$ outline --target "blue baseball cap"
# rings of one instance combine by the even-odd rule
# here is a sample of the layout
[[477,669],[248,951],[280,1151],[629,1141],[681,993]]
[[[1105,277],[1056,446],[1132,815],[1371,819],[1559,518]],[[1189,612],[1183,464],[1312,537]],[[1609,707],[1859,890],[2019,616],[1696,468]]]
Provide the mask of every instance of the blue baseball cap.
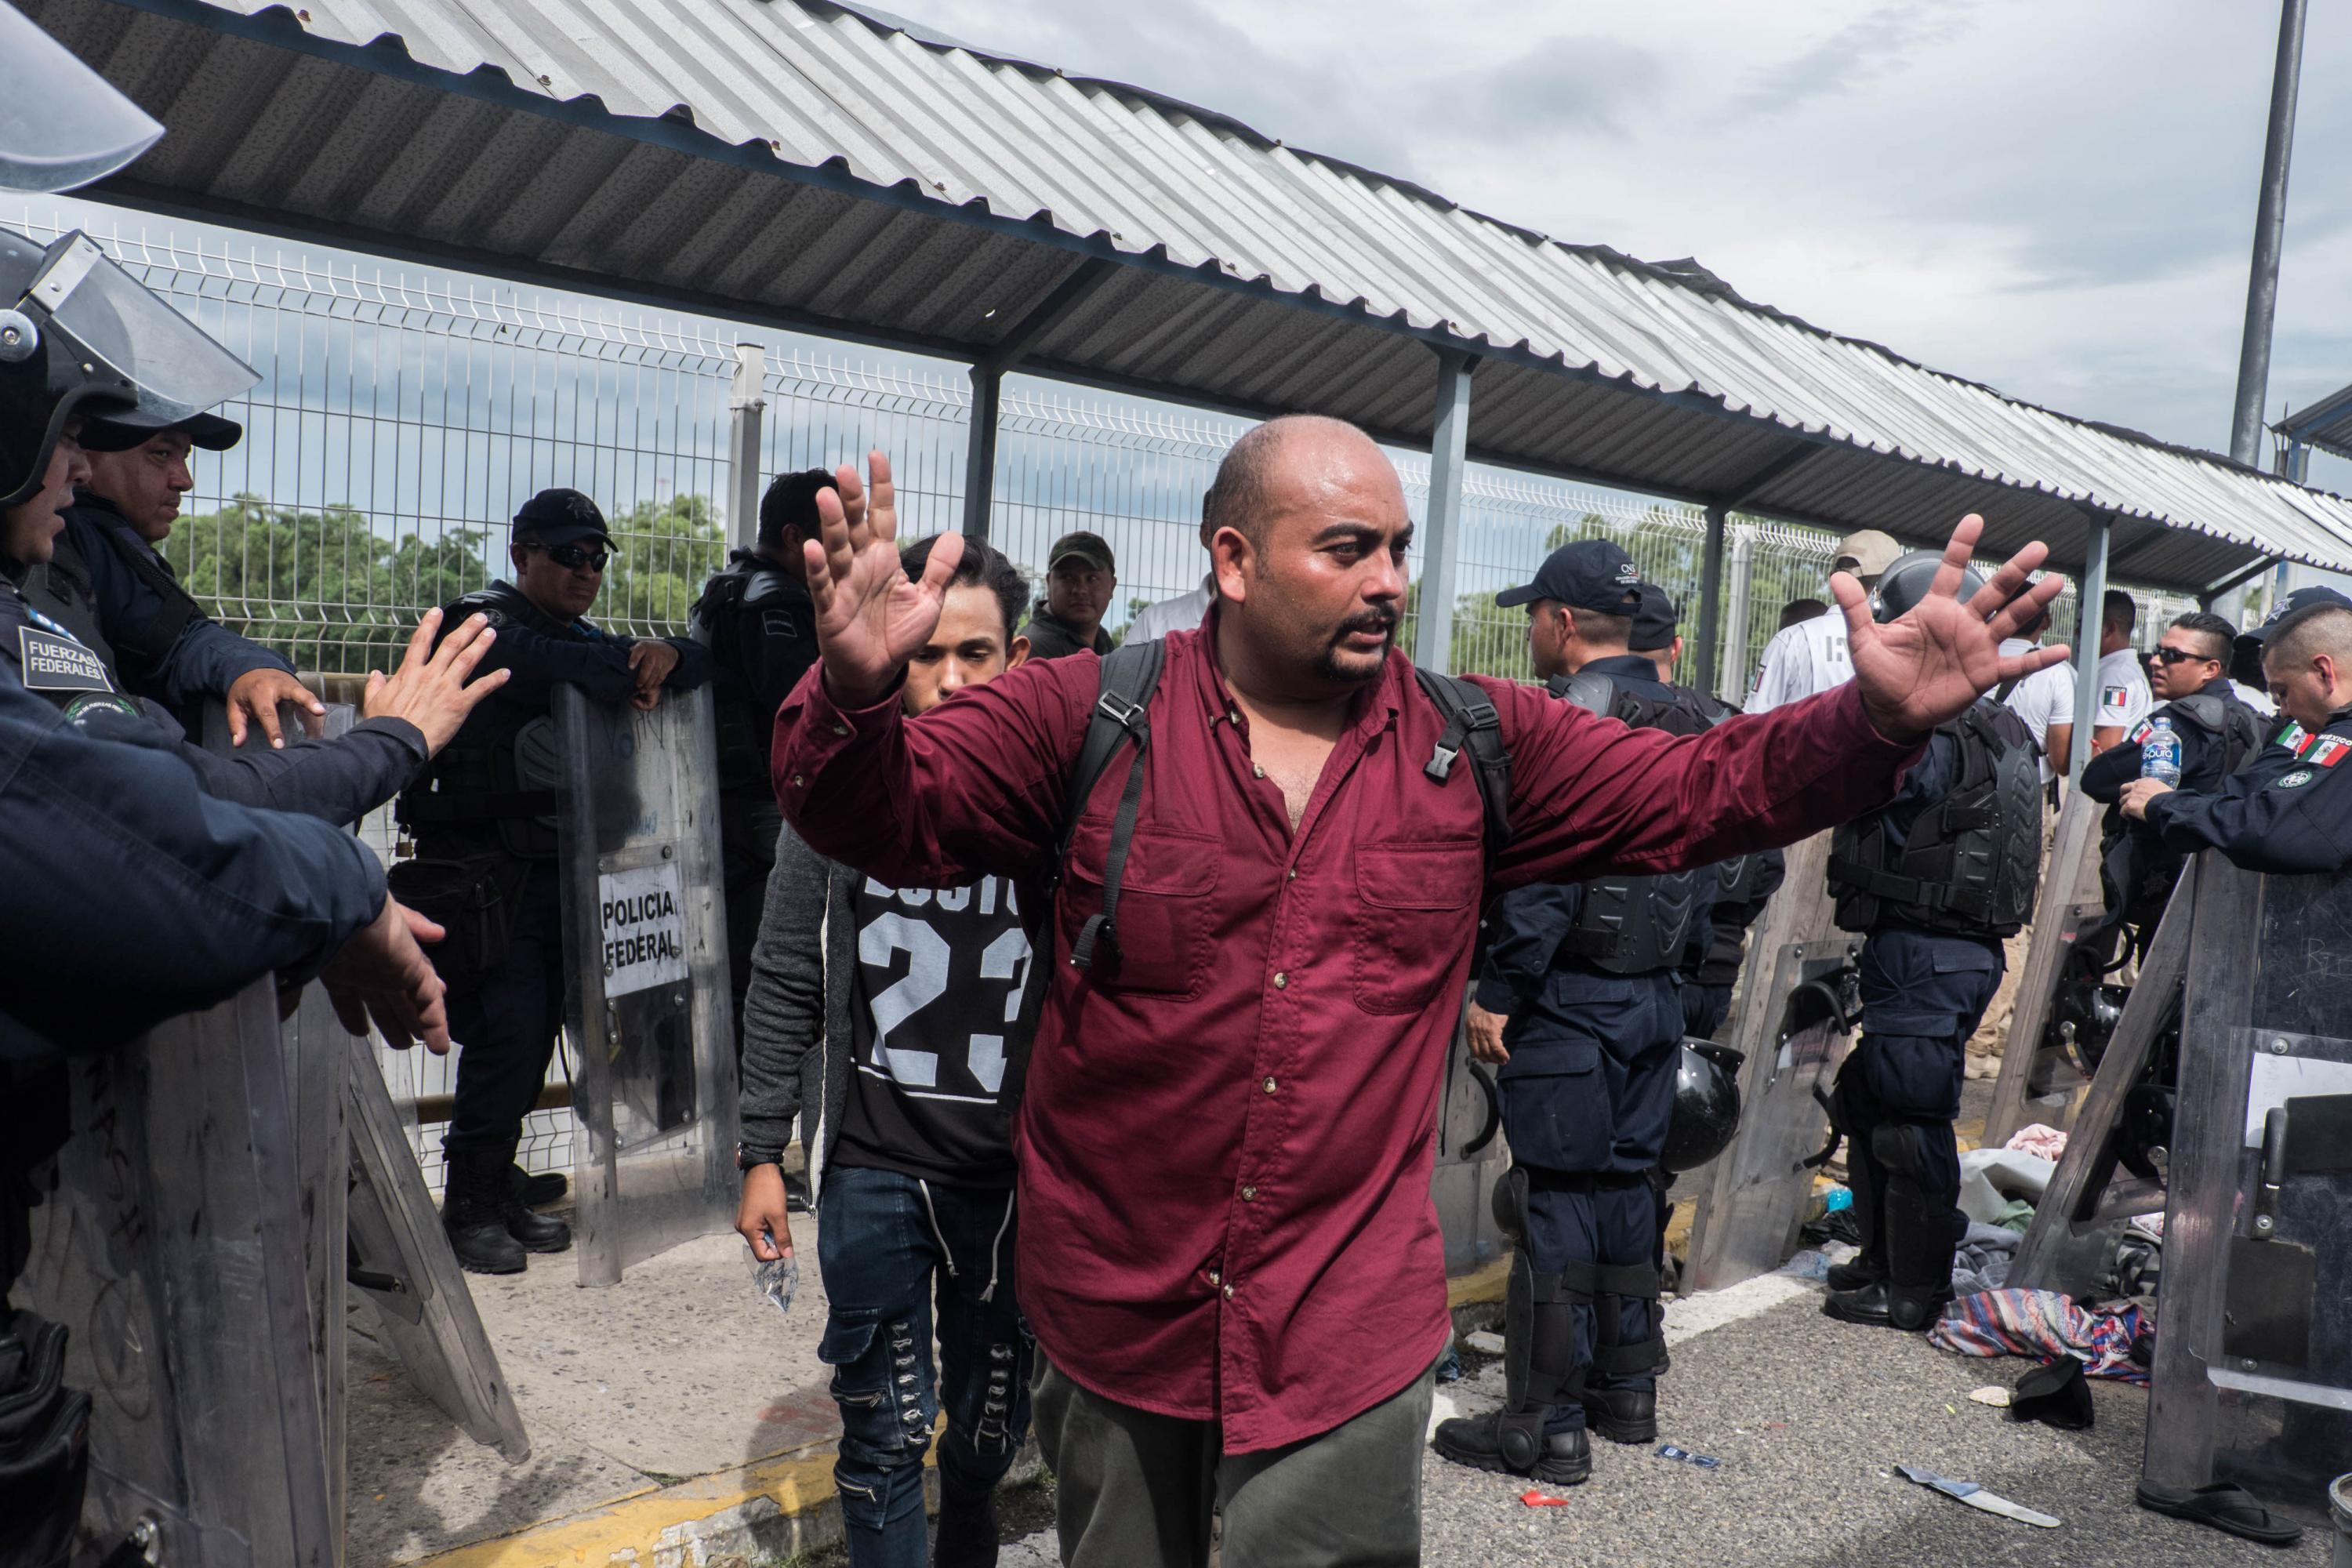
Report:
[[513,519],[513,536],[517,541],[532,540],[549,547],[559,546],[587,538],[602,539],[609,546],[612,541],[603,514],[592,499],[576,489],[557,488],[541,490],[523,504]]
[[1587,539],[1562,545],[1547,557],[1529,584],[1500,592],[1496,598],[1497,607],[1507,608],[1549,598],[1573,608],[1631,617],[1639,611],[1641,578],[1638,568],[1622,548],[1604,539]]
[[1630,652],[1652,652],[1671,647],[1676,634],[1678,616],[1673,601],[1664,589],[1654,584],[1643,583],[1639,587],[1640,605],[1633,618],[1628,645]]

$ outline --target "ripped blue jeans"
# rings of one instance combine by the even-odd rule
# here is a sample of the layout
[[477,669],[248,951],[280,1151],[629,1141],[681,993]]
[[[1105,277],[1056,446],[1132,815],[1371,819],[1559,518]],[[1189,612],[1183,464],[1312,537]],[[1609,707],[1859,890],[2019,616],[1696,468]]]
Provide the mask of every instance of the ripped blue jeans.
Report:
[[831,1388],[845,1428],[835,1469],[852,1568],[924,1568],[929,1562],[922,1463],[940,1409],[948,1412],[939,1460],[943,1498],[974,1500],[1003,1479],[1027,1434],[1033,1346],[1014,1296],[1012,1268],[1016,1231],[1010,1190],[925,1184],[896,1172],[836,1165],[824,1172],[817,1210],[819,1267],[831,1310],[819,1356],[835,1369]]

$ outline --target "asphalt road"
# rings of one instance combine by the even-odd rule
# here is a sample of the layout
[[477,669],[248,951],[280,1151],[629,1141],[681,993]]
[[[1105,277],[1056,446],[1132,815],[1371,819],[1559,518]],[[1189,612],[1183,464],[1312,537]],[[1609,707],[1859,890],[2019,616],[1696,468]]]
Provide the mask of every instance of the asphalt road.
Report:
[[[1967,1397],[1973,1388],[2015,1383],[2027,1363],[1965,1359],[1932,1349],[1919,1337],[1848,1327],[1820,1317],[1816,1287],[1789,1300],[1679,1341],[1662,1395],[1664,1438],[1722,1462],[1711,1471],[1642,1450],[1597,1442],[1594,1476],[1560,1507],[1528,1508],[1518,1500],[1528,1482],[1462,1469],[1431,1455],[1424,1469],[1424,1562],[1433,1568],[2323,1568],[2332,1545],[2322,1523],[2292,1550],[2267,1549],[2140,1510],[2133,1500],[2147,1403],[2141,1388],[2095,1382],[2095,1426],[2080,1434],[2019,1423]],[[2042,1530],[1984,1514],[1895,1476],[1896,1463],[1921,1465],[2058,1517],[2058,1530]],[[1056,1561],[1045,1488],[1007,1500],[1003,1568],[1045,1568]],[[1496,1364],[1474,1357],[1471,1377],[1440,1390],[1464,1414],[1489,1405],[1500,1386]]]

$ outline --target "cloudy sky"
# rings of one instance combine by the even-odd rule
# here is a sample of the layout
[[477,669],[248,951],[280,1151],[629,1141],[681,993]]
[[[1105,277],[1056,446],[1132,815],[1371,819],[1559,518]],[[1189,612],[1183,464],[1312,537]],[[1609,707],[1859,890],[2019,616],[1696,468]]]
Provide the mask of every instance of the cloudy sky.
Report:
[[[1160,90],[1231,114],[1283,141],[1421,183],[1466,205],[1572,241],[1603,243],[1654,260],[1695,256],[1752,298],[2030,400],[2198,446],[2226,450],[2279,10],[2270,0],[1780,0],[1601,5],[1558,0],[887,0],[893,11],[974,45]],[[2352,382],[2352,162],[2339,155],[2352,122],[2352,13],[2319,5],[2309,22],[2268,417]],[[2352,464],[2315,464],[2314,482],[2352,489]]]

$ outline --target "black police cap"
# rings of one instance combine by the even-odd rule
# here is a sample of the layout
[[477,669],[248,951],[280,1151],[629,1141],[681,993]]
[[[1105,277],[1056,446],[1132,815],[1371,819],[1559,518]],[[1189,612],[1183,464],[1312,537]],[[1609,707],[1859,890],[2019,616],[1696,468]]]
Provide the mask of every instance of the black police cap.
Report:
[[163,433],[184,434],[194,447],[216,452],[228,450],[241,440],[243,430],[239,423],[208,413],[203,413],[163,426],[146,426],[98,416],[85,419],[79,443],[89,452],[109,453],[133,450]]
[[1571,607],[1631,617],[1639,609],[1640,570],[1622,548],[1608,540],[1590,539],[1570,542],[1552,552],[1538,570],[1531,583],[1499,592],[1495,601],[1498,607],[1508,608],[1547,598]]
[[1652,652],[1671,647],[1676,634],[1678,617],[1673,600],[1663,588],[1654,584],[1644,583],[1639,585],[1639,607],[1633,617],[1628,647],[1633,652]]
[[513,537],[519,542],[533,539],[543,545],[557,546],[593,537],[612,543],[604,515],[591,498],[575,489],[558,488],[540,491],[522,505],[513,519]]
[[2333,588],[2312,584],[2291,592],[2258,626],[2241,633],[2234,638],[2229,673],[2231,679],[2259,689],[2266,684],[2261,660],[2269,637],[2288,616],[2323,604],[2352,609],[2352,598]]

